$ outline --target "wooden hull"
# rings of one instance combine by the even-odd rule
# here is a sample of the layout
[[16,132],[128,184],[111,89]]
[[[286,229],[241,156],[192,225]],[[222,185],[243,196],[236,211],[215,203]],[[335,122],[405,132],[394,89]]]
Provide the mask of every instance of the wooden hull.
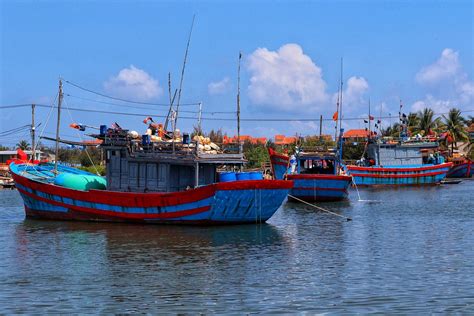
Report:
[[[290,194],[291,195],[308,202],[325,201],[337,201],[345,199],[348,197],[348,189],[352,181],[352,178],[348,176],[324,174],[292,174],[285,177],[294,182],[294,187],[291,189]],[[270,156],[274,177],[280,180],[284,178],[288,168],[288,156],[278,154],[270,150]]]
[[151,224],[229,224],[265,222],[273,215],[284,201],[289,191],[293,186],[293,181],[259,180],[238,181],[208,185],[182,192],[166,193],[142,193],[103,191],[99,190],[81,191],[66,188],[30,179],[22,175],[18,167],[13,167],[12,172],[14,181],[24,201],[26,216],[35,218],[59,220],[96,221],[142,223]]
[[439,184],[445,177],[452,163],[445,163],[437,165],[404,166],[390,167],[373,167],[347,166],[348,172],[354,178],[354,183],[358,186],[389,186],[432,185]]
[[460,164],[454,165],[451,167],[447,174],[447,178],[469,178],[473,176],[474,174],[474,167],[471,160],[468,161]]

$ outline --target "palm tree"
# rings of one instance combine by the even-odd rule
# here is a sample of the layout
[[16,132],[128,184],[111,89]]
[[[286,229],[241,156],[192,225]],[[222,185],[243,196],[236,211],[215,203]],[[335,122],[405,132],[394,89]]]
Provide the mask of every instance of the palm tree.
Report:
[[447,118],[444,114],[443,116],[444,122],[444,127],[447,133],[448,132],[452,139],[451,146],[451,155],[453,152],[455,144],[459,141],[466,141],[469,139],[467,131],[465,125],[466,120],[461,116],[461,110],[454,108],[449,111]]
[[16,146],[17,148],[22,150],[26,150],[30,149],[30,144],[25,140],[21,140],[20,142],[16,144]]
[[413,134],[417,128],[420,122],[420,120],[417,114],[412,112],[408,114],[407,121],[408,121],[407,126],[409,132]]
[[422,110],[424,111],[420,111],[417,113],[418,121],[419,119],[418,125],[416,130],[417,132],[421,132],[423,131],[425,135],[427,135],[434,131],[436,131],[441,125],[441,119],[439,118],[434,119],[434,113],[432,109],[426,108]]
[[391,126],[389,126],[381,131],[382,136],[393,137],[398,137],[400,132],[400,125],[399,123],[395,123]]

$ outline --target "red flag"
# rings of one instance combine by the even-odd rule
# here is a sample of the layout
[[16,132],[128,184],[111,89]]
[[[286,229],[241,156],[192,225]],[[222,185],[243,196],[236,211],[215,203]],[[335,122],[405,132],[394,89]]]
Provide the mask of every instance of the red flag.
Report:
[[374,117],[370,115],[369,116],[369,120],[374,120]]
[[334,120],[332,121],[337,121],[338,119],[338,111],[336,111],[333,115],[332,119]]

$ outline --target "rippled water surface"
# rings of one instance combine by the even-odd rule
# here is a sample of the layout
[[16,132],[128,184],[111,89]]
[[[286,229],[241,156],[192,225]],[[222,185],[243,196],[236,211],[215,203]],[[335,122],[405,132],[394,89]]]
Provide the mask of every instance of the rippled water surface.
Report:
[[363,202],[358,201],[356,192],[351,192],[351,200],[343,203],[319,204],[333,211],[352,217],[354,221],[348,222],[291,202],[281,208],[267,224],[258,226],[206,227],[150,226],[25,220],[21,199],[17,191],[0,191],[0,313],[74,312],[78,313],[163,312],[245,313],[260,312],[388,312],[411,313],[419,312],[474,313],[474,181],[465,181],[460,184],[426,188],[383,190],[364,190],[360,192]]

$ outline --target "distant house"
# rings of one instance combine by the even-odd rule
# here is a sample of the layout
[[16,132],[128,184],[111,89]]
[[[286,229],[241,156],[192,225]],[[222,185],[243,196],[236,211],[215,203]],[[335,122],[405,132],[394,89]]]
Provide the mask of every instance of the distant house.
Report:
[[470,139],[472,141],[474,141],[474,123],[472,124],[468,127],[469,140]]
[[[248,142],[252,144],[264,144],[267,142],[267,138],[263,137],[253,137],[249,135],[240,135],[240,139],[241,143]],[[231,144],[238,143],[238,138],[237,136],[229,137],[225,135],[224,135],[223,139],[223,143],[226,144]]]
[[[343,138],[345,141],[352,142],[366,142],[369,135],[369,131],[364,129],[352,129],[350,130],[349,130],[343,134]],[[371,132],[371,136],[373,137],[376,135],[375,132]]]
[[290,136],[288,137],[284,135],[275,135],[275,142],[274,140],[275,145],[287,145],[294,144],[296,143],[298,138],[295,136]]

